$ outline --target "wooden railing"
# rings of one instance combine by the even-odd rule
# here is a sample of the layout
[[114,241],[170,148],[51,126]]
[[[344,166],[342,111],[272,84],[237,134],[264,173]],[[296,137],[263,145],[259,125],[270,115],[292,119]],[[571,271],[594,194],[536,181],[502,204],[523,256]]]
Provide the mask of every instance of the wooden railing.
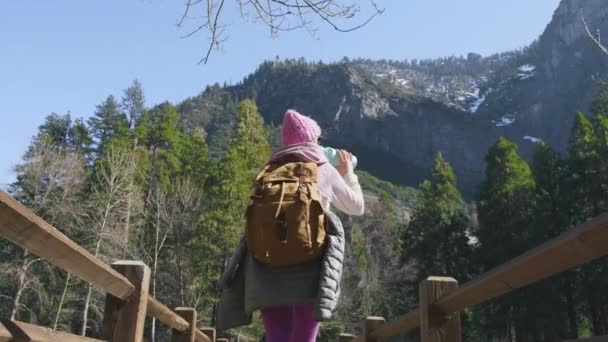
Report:
[[[108,266],[4,192],[0,191],[0,236],[26,249],[53,264],[91,284],[107,294],[102,329],[103,340],[121,342],[143,341],[143,331],[146,316],[154,317],[172,329],[172,342],[228,341],[216,338],[215,328],[197,329],[196,311],[192,308],[178,307],[173,311],[149,295],[150,270],[144,263],[137,261],[118,261]],[[444,277],[430,277],[419,284],[419,308],[393,321],[386,323],[383,317],[369,317],[365,320],[363,334],[358,337],[346,334],[340,335],[340,341],[378,341],[420,328],[420,341],[425,342],[460,341],[461,332],[459,312],[466,308],[490,300],[608,254],[608,214],[604,214],[502,265],[459,287],[455,279]],[[2,320],[0,327],[0,341],[64,341],[68,342],[103,341],[95,339],[74,335],[18,321]],[[608,337],[595,337],[586,341],[608,341]]]
[[[455,279],[444,277],[430,277],[419,284],[419,308],[387,324],[382,317],[368,317],[365,322],[362,336],[357,337],[346,334],[340,335],[340,341],[381,341],[386,338],[409,332],[416,328],[420,328],[420,342],[441,342],[448,341],[460,342],[461,332],[459,312],[466,308],[485,302],[603,256],[608,255],[608,214],[604,214],[579,226],[504,264],[459,287]],[[603,336],[581,341],[608,341],[608,336]]]
[[[118,261],[108,266],[90,253],[5,193],[0,190],[0,236],[8,240],[89,283],[106,294],[105,308],[102,329],[103,340],[118,342],[143,342],[144,326],[146,316],[154,317],[172,329],[172,342],[206,342],[223,341],[215,336],[215,329],[209,328],[197,329],[196,311],[192,308],[178,307],[173,311],[149,295],[150,269],[141,261]],[[70,342],[101,341],[58,331],[22,322],[5,319],[0,326],[0,341],[61,341]]]

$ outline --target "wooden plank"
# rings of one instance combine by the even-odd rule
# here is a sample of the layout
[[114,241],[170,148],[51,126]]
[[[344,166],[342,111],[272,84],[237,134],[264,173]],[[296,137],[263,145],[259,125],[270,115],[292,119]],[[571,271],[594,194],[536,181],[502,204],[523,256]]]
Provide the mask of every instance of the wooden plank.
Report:
[[189,323],[182,317],[174,312],[156,299],[152,297],[148,297],[147,316],[154,317],[164,324],[175,330],[184,331],[189,328]]
[[478,278],[467,283],[457,289],[442,297],[433,305],[435,309],[445,313],[451,313],[461,311],[466,308],[495,298],[569,269],[583,264],[608,254],[608,214],[604,214],[579,226],[516,258],[486,273]]
[[382,327],[372,332],[372,337],[381,338],[387,338],[393,336],[399,335],[400,333],[407,332],[419,326],[420,321],[420,317],[419,310],[417,309],[397,319],[386,324]]
[[461,334],[460,313],[454,313],[450,315],[433,311],[431,305],[435,302],[437,298],[454,290],[458,287],[458,283],[455,279],[446,277],[429,277],[421,282],[419,286],[420,336],[420,342],[461,342]]
[[[204,332],[198,329],[195,331],[196,337],[196,342],[214,342],[215,340],[215,330],[213,330],[213,335],[211,336],[210,334],[209,336]],[[209,333],[209,331],[206,332]]]
[[28,250],[38,256],[91,284],[102,291],[123,299],[127,298],[136,288],[124,277],[77,244],[12,198],[6,193],[0,190],[0,236]]
[[148,301],[148,295],[151,271],[143,262],[135,261],[117,261],[111,266],[126,277],[127,279],[137,287],[131,296],[124,300],[108,294],[106,298],[105,309],[103,323],[103,336],[107,339],[114,342],[142,342]]
[[179,307],[175,309],[175,312],[188,322],[188,328],[182,331],[175,329],[172,330],[172,335],[171,342],[195,342],[195,336],[197,317],[197,312],[192,308]]
[[216,340],[216,330],[213,328],[207,327],[203,327],[205,328],[200,328],[201,333],[207,337],[208,341],[213,342],[217,341]]
[[48,342],[52,341],[73,342],[102,342],[104,341],[52,330],[52,329],[17,321],[3,320],[0,326],[0,342],[19,341]]
[[384,340],[383,338],[375,337],[372,336],[372,332],[384,326],[386,322],[384,318],[380,317],[367,317],[365,321],[364,327],[364,331],[363,336],[365,336],[365,342],[380,342]]
[[339,342],[351,342],[355,340],[355,335],[349,334],[340,334],[339,337]]

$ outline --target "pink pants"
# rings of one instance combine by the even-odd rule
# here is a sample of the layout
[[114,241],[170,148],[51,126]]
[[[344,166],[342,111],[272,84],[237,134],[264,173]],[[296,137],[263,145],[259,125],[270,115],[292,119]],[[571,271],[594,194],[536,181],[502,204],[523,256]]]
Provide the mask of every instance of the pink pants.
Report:
[[302,305],[287,307],[266,308],[261,310],[266,336],[266,342],[315,342],[317,334],[319,329],[320,323],[313,319],[313,304]]

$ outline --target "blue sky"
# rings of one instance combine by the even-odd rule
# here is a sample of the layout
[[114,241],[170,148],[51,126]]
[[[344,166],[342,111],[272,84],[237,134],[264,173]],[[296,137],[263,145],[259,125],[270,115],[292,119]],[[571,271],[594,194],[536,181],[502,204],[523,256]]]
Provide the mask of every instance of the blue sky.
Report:
[[[186,1],[166,0],[47,0],[42,0],[0,1],[0,151],[0,187],[14,180],[12,169],[19,160],[45,116],[52,112],[63,114],[70,111],[73,117],[87,117],[108,94],[119,96],[135,77],[144,85],[148,105],[167,100],[175,103],[201,92],[207,84],[239,81],[266,59],[304,57],[309,60],[335,61],[345,56],[394,59],[438,57],[476,52],[484,55],[523,47],[539,36],[550,20],[560,0],[376,0],[387,11],[367,26],[352,33],[338,33],[322,26],[315,38],[303,31],[283,33],[276,39],[269,38],[268,30],[261,24],[242,22],[234,9],[229,7],[225,21],[229,37],[220,52],[214,52],[208,65],[197,64],[206,47],[206,35],[202,34],[186,39],[179,38],[187,32],[175,26]],[[237,0],[228,0],[227,6],[232,6]]]

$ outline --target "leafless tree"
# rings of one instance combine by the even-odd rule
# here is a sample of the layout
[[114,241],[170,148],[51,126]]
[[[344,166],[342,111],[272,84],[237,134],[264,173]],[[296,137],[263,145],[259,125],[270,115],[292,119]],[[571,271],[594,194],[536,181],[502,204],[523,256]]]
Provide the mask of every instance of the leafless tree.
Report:
[[[118,146],[110,145],[96,171],[96,179],[90,199],[90,222],[93,229],[92,234],[95,240],[94,247],[94,257],[101,257],[103,244],[106,244],[111,257],[115,257],[125,250],[123,234],[125,226],[123,221],[129,208],[129,202],[133,189],[130,185],[135,172],[134,154],[129,150]],[[89,310],[92,294],[92,288],[89,284],[83,310],[81,335],[85,336],[87,330]]]
[[[62,146],[55,145],[44,139],[38,137],[24,156],[23,162],[14,169],[19,176],[19,181],[11,187],[12,195],[50,223],[61,227],[64,232],[77,224],[80,218],[78,200],[85,176],[84,161],[81,155]],[[39,280],[40,273],[53,273],[44,262],[41,267],[35,267],[41,259],[36,258],[27,251],[23,249],[18,265],[2,267],[3,272],[8,270],[17,277],[17,286],[13,295],[9,314],[11,318],[15,318],[20,308],[26,308],[21,302],[23,294],[29,289],[33,291],[40,302],[40,297],[44,295],[45,287]],[[59,303],[58,315],[61,310],[63,302]]]
[[588,36],[600,49],[604,54],[608,55],[608,48],[601,43],[601,36],[600,31],[598,28],[595,35],[593,34],[588,25],[584,15],[583,12],[582,7],[580,11],[582,21]]
[[[236,0],[235,9],[243,19],[261,23],[269,28],[271,37],[275,37],[281,32],[303,29],[313,35],[317,33],[319,24],[324,24],[339,32],[350,32],[365,26],[374,18],[384,12],[374,0]],[[179,27],[188,30],[184,37],[190,37],[202,31],[208,33],[209,44],[205,54],[199,63],[207,63],[214,48],[218,49],[227,38],[226,32],[227,28],[225,17],[230,10],[226,0],[186,0],[185,9],[178,22]]]
[[166,202],[161,213],[161,218],[169,231],[173,233],[174,245],[173,249],[175,257],[175,263],[177,267],[180,305],[186,306],[186,301],[185,297],[186,287],[184,264],[185,261],[184,248],[185,241],[183,236],[190,234],[194,227],[197,219],[200,213],[200,204],[202,197],[202,192],[194,181],[189,178],[182,178],[174,181],[167,192]]

